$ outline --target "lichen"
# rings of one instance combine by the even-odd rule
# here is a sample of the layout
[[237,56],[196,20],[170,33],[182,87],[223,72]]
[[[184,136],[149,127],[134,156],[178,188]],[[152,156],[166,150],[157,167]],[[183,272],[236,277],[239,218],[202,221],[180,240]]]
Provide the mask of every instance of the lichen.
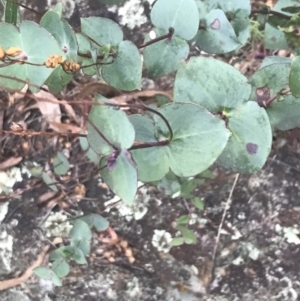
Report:
[[171,247],[170,242],[171,244],[172,238],[172,237],[170,233],[165,231],[166,230],[156,230],[158,229],[154,230],[154,234],[152,238],[152,245],[160,252],[168,253],[170,251]]
[[46,236],[49,237],[68,237],[71,230],[73,226],[67,221],[66,221],[68,217],[64,214],[61,212],[52,212],[48,218],[45,223],[46,232]]

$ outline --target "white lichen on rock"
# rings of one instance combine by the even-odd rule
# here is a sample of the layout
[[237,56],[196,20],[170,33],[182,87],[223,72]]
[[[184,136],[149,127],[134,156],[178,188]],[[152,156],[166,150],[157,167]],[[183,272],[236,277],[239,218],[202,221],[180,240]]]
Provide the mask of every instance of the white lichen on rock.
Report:
[[[126,26],[131,29],[133,29],[137,26],[138,27],[147,22],[147,18],[144,13],[144,8],[141,1],[137,0],[130,0],[125,2],[123,6],[117,6],[115,5],[108,8],[108,11],[114,12],[118,12],[120,19],[120,25]],[[151,5],[154,1],[155,0],[145,0]]]
[[127,288],[126,293],[130,298],[130,300],[137,299],[135,298],[139,299],[141,292],[139,284],[139,279],[137,277],[133,277],[132,281],[131,281],[127,283]]
[[64,214],[61,212],[55,212],[57,213],[52,212],[48,218],[45,223],[46,232],[46,236],[49,237],[68,237],[71,230],[73,226],[67,221],[66,221],[68,217]]
[[158,229],[154,230],[154,234],[152,238],[152,245],[160,252],[168,253],[170,250],[172,246],[171,245],[172,237],[170,233],[165,231],[166,230],[156,230]]
[[10,235],[4,230],[0,232],[0,275],[1,275],[12,272],[11,271],[11,263],[13,244],[13,237]]
[[14,167],[6,171],[1,171],[0,174],[0,194],[4,192],[4,193],[8,194],[12,192],[12,188],[15,184],[16,182],[20,182],[23,180],[22,177],[22,173],[20,168]]
[[[139,189],[135,198],[132,205],[130,206],[124,203],[125,202],[120,202],[116,203],[120,198],[116,196],[114,198],[110,200],[105,203],[106,209],[107,207],[106,212],[109,212],[111,208],[116,208],[118,211],[120,215],[125,217],[127,221],[131,221],[134,217],[135,220],[139,220],[143,218],[148,211],[148,203],[150,199],[150,196],[148,195],[148,191],[146,187],[141,187],[143,188]],[[137,186],[141,186],[143,183],[139,182]],[[115,203],[116,205],[112,207],[108,206]]]

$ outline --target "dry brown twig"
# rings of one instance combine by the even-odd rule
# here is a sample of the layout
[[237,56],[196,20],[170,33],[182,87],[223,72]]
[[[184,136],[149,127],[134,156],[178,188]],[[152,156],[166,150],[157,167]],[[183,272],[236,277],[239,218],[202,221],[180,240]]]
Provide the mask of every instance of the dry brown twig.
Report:
[[45,246],[42,251],[39,255],[37,259],[22,275],[22,276],[15,278],[2,281],[0,281],[0,291],[2,291],[19,285],[25,282],[32,276],[33,272],[34,269],[40,266],[43,262],[45,258],[50,247],[51,246]]

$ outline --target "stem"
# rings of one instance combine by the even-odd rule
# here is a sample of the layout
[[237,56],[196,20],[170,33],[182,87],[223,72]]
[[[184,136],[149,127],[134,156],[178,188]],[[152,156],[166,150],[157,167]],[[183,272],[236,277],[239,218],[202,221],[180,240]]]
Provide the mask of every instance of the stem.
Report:
[[274,95],[268,99],[269,100],[263,101],[258,103],[260,107],[262,107],[266,108],[270,105],[271,105],[272,102],[277,99],[278,95],[285,95],[289,93],[290,91],[291,93],[290,88],[289,88],[282,90]]
[[289,16],[283,13],[277,11],[269,10],[271,11],[263,10],[253,10],[250,15],[252,16],[256,14],[264,14],[277,16],[285,19],[291,19],[291,16]]
[[172,28],[170,28],[168,33],[159,37],[156,38],[144,43],[139,46],[138,45],[138,49],[140,49],[148,46],[153,44],[157,42],[165,39],[170,38],[172,37],[174,33],[174,29]]
[[167,119],[159,112],[151,108],[147,107],[143,105],[136,105],[132,106],[127,104],[117,104],[105,103],[102,105],[106,105],[110,106],[128,108],[126,107],[133,108],[138,108],[146,110],[144,111],[149,111],[159,116],[163,120],[167,127],[169,131],[169,137],[167,140],[154,142],[140,143],[137,144],[131,147],[129,150],[137,149],[146,148],[157,146],[161,146],[169,144],[173,139],[173,132],[171,127]]
[[86,116],[87,120],[92,126],[95,130],[108,145],[112,147],[115,151],[118,150],[118,147],[117,147],[108,140],[105,136],[98,128],[94,123],[92,120],[90,120],[88,116]]

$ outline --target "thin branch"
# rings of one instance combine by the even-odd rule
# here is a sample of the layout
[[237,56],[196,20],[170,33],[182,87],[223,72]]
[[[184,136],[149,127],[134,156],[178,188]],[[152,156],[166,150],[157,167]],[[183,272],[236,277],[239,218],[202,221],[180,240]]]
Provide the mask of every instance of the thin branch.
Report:
[[236,174],[235,179],[230,192],[229,195],[228,199],[227,199],[222,217],[220,224],[218,228],[218,234],[217,232],[216,242],[212,256],[212,261],[213,265],[212,272],[212,278],[213,278],[215,266],[216,255],[220,239],[221,233],[224,223],[227,212],[230,207],[232,199],[232,196],[238,180],[240,174]]
[[156,38],[144,43],[137,47],[140,49],[146,47],[155,43],[162,40],[167,39],[172,37],[174,33],[174,29],[172,28],[170,28],[168,33],[159,37]]
[[264,10],[254,10],[252,11],[251,12],[251,16],[255,15],[256,14],[261,14],[277,16],[285,19],[291,19],[291,16],[284,14],[286,13],[277,12],[279,11],[269,10],[270,11]]
[[115,151],[118,150],[118,147],[117,147],[106,138],[105,136],[94,123],[93,121],[89,119],[88,115],[84,116],[87,118],[87,122],[89,122],[94,129],[101,137],[108,145],[112,147]]
[[288,88],[283,90],[282,90],[271,97],[268,100],[264,101],[258,102],[259,106],[262,107],[266,108],[270,105],[271,105],[272,102],[277,99],[278,95],[285,95],[291,92],[290,88]]
[[6,130],[1,130],[0,128],[0,133],[11,135],[20,136],[39,136],[43,135],[48,136],[68,136],[83,137],[87,137],[87,135],[86,134],[67,132],[69,133],[53,132],[47,132],[45,131],[41,132],[21,130],[20,131]]

